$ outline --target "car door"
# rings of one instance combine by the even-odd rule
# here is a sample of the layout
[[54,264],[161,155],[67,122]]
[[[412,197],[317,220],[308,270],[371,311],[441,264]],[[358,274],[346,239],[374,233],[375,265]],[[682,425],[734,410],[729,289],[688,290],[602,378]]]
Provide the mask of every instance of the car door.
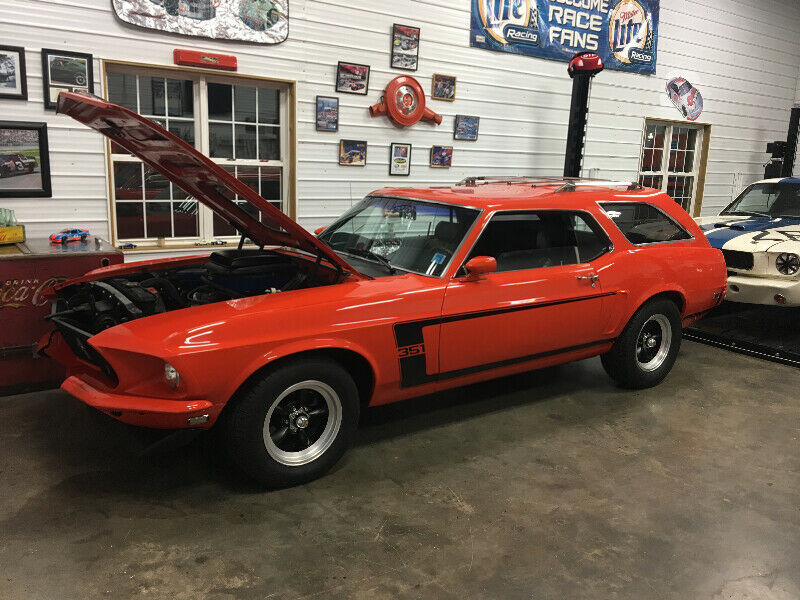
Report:
[[440,332],[440,380],[492,369],[598,344],[602,339],[604,296],[601,278],[591,263],[610,249],[610,240],[590,214],[566,211],[502,211],[492,217],[467,257],[490,256],[497,260],[498,271],[475,278],[458,272],[446,288]]

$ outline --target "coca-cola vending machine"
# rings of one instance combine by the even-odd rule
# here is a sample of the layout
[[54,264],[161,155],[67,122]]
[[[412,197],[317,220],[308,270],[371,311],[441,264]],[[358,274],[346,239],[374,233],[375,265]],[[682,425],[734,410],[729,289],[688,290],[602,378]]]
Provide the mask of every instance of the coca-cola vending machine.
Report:
[[103,240],[90,237],[87,241],[64,244],[52,243],[46,239],[31,239],[23,243],[0,247],[0,396],[59,385],[64,376],[63,368],[50,358],[35,356],[36,345],[41,337],[53,327],[44,318],[50,311],[50,304],[44,293],[47,289],[64,280],[79,276],[99,267],[123,262],[123,254]]

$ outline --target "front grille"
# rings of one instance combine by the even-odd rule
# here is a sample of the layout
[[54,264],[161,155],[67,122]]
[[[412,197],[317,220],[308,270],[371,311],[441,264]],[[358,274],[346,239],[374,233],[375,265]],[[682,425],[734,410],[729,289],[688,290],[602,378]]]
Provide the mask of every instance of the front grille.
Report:
[[111,366],[88,342],[88,338],[92,336],[78,327],[60,318],[51,318],[66,343],[78,358],[97,367],[111,380],[116,381],[116,374]]
[[754,265],[753,253],[730,250],[723,250],[722,251],[727,267],[729,268],[741,270],[751,270]]

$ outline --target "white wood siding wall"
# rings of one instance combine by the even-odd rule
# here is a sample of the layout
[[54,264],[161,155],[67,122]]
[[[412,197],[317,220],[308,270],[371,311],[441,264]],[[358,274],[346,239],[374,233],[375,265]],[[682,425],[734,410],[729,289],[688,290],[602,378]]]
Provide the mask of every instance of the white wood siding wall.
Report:
[[[275,47],[187,38],[147,31],[123,24],[115,18],[110,0],[1,0],[0,7],[1,43],[26,47],[29,102],[0,100],[0,119],[46,121],[49,125],[53,199],[1,199],[0,205],[13,209],[32,235],[44,235],[64,225],[83,226],[98,234],[109,235],[106,170],[101,137],[67,118],[43,110],[40,48],[44,47],[89,52],[95,56],[95,88],[100,94],[100,58],[171,65],[173,48],[194,48],[236,54],[241,73],[293,79],[298,81],[298,219],[308,229],[326,223],[372,189],[386,185],[450,183],[472,174],[561,174],[571,85],[564,63],[469,48],[469,0],[290,0],[290,39]],[[666,80],[682,74],[704,95],[705,110],[699,121],[713,125],[703,208],[705,215],[721,209],[732,197],[738,172],[744,185],[762,176],[766,142],[785,137],[791,105],[800,98],[798,71],[800,61],[800,4],[795,0],[662,0],[657,76],[643,76],[606,70],[596,78],[592,93],[584,169],[598,169],[601,177],[635,179],[638,167],[643,121],[647,117],[673,119],[680,117],[665,95]],[[434,71],[458,77],[456,102],[431,101],[431,107],[445,117],[440,127],[422,123],[405,130],[394,128],[386,118],[369,118],[367,107],[378,100],[389,79],[406,72],[389,69],[391,25],[397,22],[421,27],[420,66],[415,74],[428,93]],[[337,60],[369,64],[372,68],[368,96],[336,94],[332,85]],[[340,96],[340,132],[315,132],[313,103],[317,94]],[[340,138],[368,140],[368,167],[338,167],[337,145]],[[388,177],[388,149],[391,142],[413,143],[411,177]],[[456,113],[481,116],[478,142],[452,142],[453,118]],[[428,152],[432,144],[455,145],[452,169],[429,169]]]

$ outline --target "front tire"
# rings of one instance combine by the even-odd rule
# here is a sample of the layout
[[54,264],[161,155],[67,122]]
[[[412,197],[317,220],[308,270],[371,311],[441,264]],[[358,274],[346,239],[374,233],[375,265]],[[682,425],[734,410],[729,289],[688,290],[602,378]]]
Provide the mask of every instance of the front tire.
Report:
[[230,458],[246,474],[267,487],[276,488],[300,484],[320,477],[338,461],[350,445],[357,427],[360,406],[357,388],[351,376],[337,362],[321,359],[303,359],[268,373],[232,402],[222,424]]
[[679,310],[675,303],[667,299],[654,299],[644,304],[632,317],[610,351],[601,356],[603,367],[619,386],[631,389],[640,389],[652,387],[660,383],[668,374],[673,366],[680,348],[681,340],[681,319]]

